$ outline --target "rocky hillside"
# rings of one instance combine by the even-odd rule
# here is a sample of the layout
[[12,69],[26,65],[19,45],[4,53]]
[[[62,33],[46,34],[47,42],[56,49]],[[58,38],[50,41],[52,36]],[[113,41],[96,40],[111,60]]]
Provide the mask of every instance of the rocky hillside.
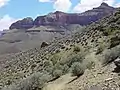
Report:
[[79,25],[70,25],[66,26],[66,27],[67,28],[55,26],[41,26],[37,28],[32,28],[28,30],[24,29],[19,29],[9,30],[5,32],[5,35],[3,32],[1,33],[0,42],[0,55],[13,53],[17,53],[21,51],[30,50],[28,49],[34,48],[41,45],[43,43],[41,42],[46,42],[48,43],[52,41],[57,40],[63,37],[65,37],[69,35],[72,35],[70,34],[75,32],[74,31],[82,29],[83,28]]
[[116,11],[116,9],[112,7],[107,5],[106,3],[102,3],[99,7],[93,9],[80,14],[74,13],[66,13],[58,11],[57,11],[53,13],[49,13],[48,15],[42,16],[38,16],[34,21],[33,19],[29,17],[25,18],[22,20],[20,20],[14,23],[10,26],[10,29],[28,29],[34,27],[38,27],[44,25],[44,26],[48,25],[53,26],[65,26],[71,24],[79,24],[83,26],[83,25],[87,25],[91,24],[91,23],[96,21],[102,18],[107,15],[111,14]]
[[[120,67],[119,69],[119,63],[116,63],[116,66],[111,62],[115,61],[120,55],[120,12],[119,10],[113,14],[102,19],[97,22],[92,24],[89,26],[85,28],[83,28],[83,32],[79,31],[77,33],[49,43],[49,45],[45,43],[44,43],[40,46],[23,52],[17,53],[13,55],[1,56],[0,59],[0,86],[2,90],[48,90],[51,88],[51,90],[118,90],[120,89],[120,85],[119,80],[120,78],[118,74],[119,74]],[[77,76],[74,78],[70,78],[70,82],[66,77],[65,79],[61,76],[69,73],[71,73],[70,77],[72,77]],[[52,82],[52,86],[58,85],[58,87],[53,89],[52,89],[53,87],[50,87]],[[117,66],[117,72],[115,68]],[[60,82],[64,81],[62,84]]]

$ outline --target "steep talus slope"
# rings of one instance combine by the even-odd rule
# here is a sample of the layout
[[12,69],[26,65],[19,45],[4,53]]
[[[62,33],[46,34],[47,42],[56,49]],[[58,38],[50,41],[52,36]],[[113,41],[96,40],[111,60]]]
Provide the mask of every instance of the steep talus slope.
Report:
[[[73,83],[66,84],[66,87],[62,90],[119,90],[120,88],[120,75],[119,77],[120,68],[116,67],[114,63],[111,63],[104,67],[97,61],[99,60],[97,59],[106,60],[102,62],[109,62],[109,58],[107,58],[107,54],[108,55],[110,51],[106,52],[106,54],[105,55],[104,50],[99,52],[100,53],[102,54],[97,55],[91,55],[95,58],[91,58],[97,60],[96,66],[92,69],[90,70],[86,70],[86,71],[83,76],[82,76],[78,79],[72,82]],[[114,58],[110,60],[114,60],[115,59],[113,54],[117,55],[118,54],[118,58],[120,56],[120,52],[119,54],[117,52],[119,51],[120,39],[119,40],[120,30],[119,23],[118,23],[120,20],[120,10],[113,15],[104,18],[95,24],[94,24],[87,28],[92,29],[96,29],[102,31],[102,34],[105,39],[106,39],[105,44],[106,44],[105,47],[103,41],[102,44],[100,42],[98,45],[98,50],[100,50],[99,48],[100,48],[99,46],[106,49],[108,48],[112,51],[114,48],[115,52],[114,50],[110,55],[112,56],[109,56]],[[98,56],[100,55],[100,57]],[[98,40],[99,42],[99,39]],[[101,46],[102,45],[104,46]],[[105,59],[104,58],[105,56]],[[90,61],[90,58],[89,59]]]
[[[6,86],[13,85],[11,84],[18,83],[23,79],[23,82],[18,85],[18,86],[14,87],[11,86],[7,88],[20,88],[19,90],[23,90],[21,88],[26,88],[28,87],[24,87],[24,81],[29,79],[31,75],[35,73],[36,72],[49,73],[49,74],[53,73],[53,77],[48,79],[45,83],[51,81],[55,79],[53,79],[56,75],[57,79],[58,77],[67,73],[66,68],[66,66],[70,72],[71,70],[72,64],[76,62],[79,63],[84,64],[85,68],[88,69],[81,77],[76,80],[72,82],[69,82],[68,86],[68,88],[66,84],[65,90],[84,90],[86,87],[86,85],[89,85],[89,87],[93,86],[94,84],[99,86],[100,84],[100,88],[107,82],[108,82],[106,86],[103,87],[107,87],[107,89],[102,89],[104,90],[108,90],[108,87],[109,88],[114,90],[114,88],[119,88],[118,84],[114,84],[119,82],[119,76],[115,73],[112,72],[112,69],[114,69],[114,65],[110,65],[110,67],[105,67],[99,66],[99,59],[103,61],[100,62],[104,62],[104,64],[108,63],[117,57],[118,56],[112,57],[112,59],[107,58],[103,59],[104,57],[104,52],[106,49],[112,51],[115,47],[115,52],[107,56],[114,55],[116,53],[120,54],[119,49],[120,51],[120,45],[119,47],[120,41],[120,36],[119,38],[120,32],[119,22],[120,20],[120,11],[119,11],[114,14],[108,17],[103,18],[103,19],[98,22],[92,24],[83,30],[83,32],[78,32],[73,35],[69,37],[64,38],[57,41],[51,42],[50,45],[43,48],[39,47],[23,52],[14,55],[10,57],[1,58],[0,61],[1,61],[0,66],[0,81],[1,87]],[[36,84],[39,86],[34,86],[35,82],[29,83],[26,82],[28,81],[25,82],[26,83],[25,85],[29,87],[33,85],[36,89],[33,88],[28,90],[41,90],[41,89],[36,88],[40,86],[38,83]],[[87,66],[86,62],[90,62],[91,68]],[[95,58],[88,55],[91,54],[94,53]],[[109,75],[111,76],[109,78],[108,74]],[[90,77],[88,76],[86,75],[90,75]],[[43,88],[42,85],[41,84],[42,89]],[[28,79],[24,79],[27,78],[29,78]],[[20,84],[21,87],[19,87]],[[56,70],[58,71],[53,71]],[[102,76],[105,75],[104,77]],[[82,81],[83,78],[83,83]],[[111,84],[113,85],[108,85]],[[2,89],[5,90],[7,89]]]

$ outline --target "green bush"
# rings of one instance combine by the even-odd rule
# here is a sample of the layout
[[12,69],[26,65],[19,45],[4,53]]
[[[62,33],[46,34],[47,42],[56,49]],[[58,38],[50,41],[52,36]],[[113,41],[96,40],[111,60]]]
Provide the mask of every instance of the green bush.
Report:
[[111,49],[109,49],[104,51],[101,57],[102,59],[102,63],[106,65],[107,64],[113,61],[119,57],[120,55],[120,45],[115,47]]
[[62,70],[54,70],[53,73],[53,77],[56,78],[60,78],[58,77],[62,76]]
[[44,63],[44,67],[49,67],[53,66],[53,65],[52,61],[48,60],[45,60]]
[[118,33],[120,28],[117,24],[112,24],[108,26],[109,27],[104,28],[103,35],[107,36],[110,35],[114,35]]
[[85,70],[84,66],[80,63],[78,62],[74,62],[76,63],[73,63],[71,67],[72,71],[72,73],[74,76],[78,76],[78,77],[83,74]]
[[104,48],[100,46],[97,48],[96,54],[99,54],[103,52]]
[[71,66],[74,62],[77,62],[82,63],[84,58],[84,55],[80,53],[79,54],[75,54],[75,55],[69,57],[66,63],[70,68]]
[[65,64],[63,67],[62,72],[63,70],[63,74],[65,74],[69,72],[69,66]]
[[44,84],[48,82],[50,79],[51,81],[51,75],[50,75],[46,73],[42,73],[36,72],[38,73],[35,73],[27,78],[22,80],[19,82],[15,84],[9,86],[9,87],[1,89],[4,90],[41,90],[42,87],[43,89]]
[[95,62],[99,62],[98,61],[96,57],[95,52],[92,52],[86,55],[84,61],[83,59],[83,64],[86,70],[87,69],[91,69],[95,67]]
[[54,65],[61,60],[61,56],[58,54],[53,55],[50,59],[51,62],[52,60],[53,65]]
[[95,62],[93,61],[88,61],[83,63],[86,63],[84,64],[87,70],[88,69],[93,69],[91,68],[95,66]]
[[80,52],[80,47],[78,46],[74,46],[74,47],[73,51],[76,52]]
[[110,40],[110,48],[112,48],[120,44],[120,37],[118,36],[114,36],[116,37],[112,37]]
[[52,67],[48,67],[43,70],[47,72],[50,74],[52,74],[54,67],[55,66],[50,66]]

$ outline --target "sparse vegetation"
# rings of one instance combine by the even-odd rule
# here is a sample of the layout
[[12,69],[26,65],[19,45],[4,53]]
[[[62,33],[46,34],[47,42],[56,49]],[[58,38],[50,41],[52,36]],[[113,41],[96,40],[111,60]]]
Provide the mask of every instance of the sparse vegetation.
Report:
[[65,74],[69,72],[69,67],[66,63],[63,67],[62,72],[63,70],[63,74]]
[[[104,49],[109,48],[109,42],[106,40],[101,40],[101,42],[99,42],[99,46],[97,48],[96,53],[97,55],[102,53],[104,50]],[[106,38],[105,37],[105,39],[106,39]]]
[[37,72],[38,73],[35,73],[27,78],[22,80],[19,82],[11,85],[7,87],[2,89],[3,90],[41,90],[46,82],[50,80],[51,80],[51,76],[49,74],[45,73],[41,73]]
[[119,36],[115,36],[111,38],[110,43],[111,43],[110,48],[112,48],[120,44],[120,37]]
[[116,46],[118,47],[115,47],[111,49],[105,50],[102,55],[101,57],[103,57],[102,60],[103,58],[102,63],[106,65],[107,64],[113,61],[119,57],[120,55],[120,46]]
[[80,47],[78,46],[74,46],[74,50],[72,51],[76,52],[80,52]]
[[56,54],[52,56],[50,60],[52,61],[53,65],[54,65],[61,60],[61,56],[58,54]]
[[72,73],[74,76],[78,76],[78,77],[84,73],[85,69],[84,65],[80,64],[82,63],[76,62],[74,63],[73,63],[71,67],[72,69]]
[[102,48],[104,47],[99,46],[96,52],[96,54],[98,54],[102,53],[104,49]]
[[81,53],[77,54],[72,55],[74,56],[70,56],[66,62],[66,63],[70,68],[71,66],[74,62],[78,62],[82,63],[84,58],[84,55]]
[[44,60],[44,65],[45,67],[49,67],[53,66],[53,65],[52,61],[48,60]]
[[57,69],[59,70],[54,70],[53,73],[53,77],[55,78],[59,78],[62,74],[62,70]]
[[95,62],[98,62],[96,58],[96,54],[93,52],[89,53],[87,56],[86,54],[84,61],[83,59],[83,64],[86,69],[91,69],[95,67]]

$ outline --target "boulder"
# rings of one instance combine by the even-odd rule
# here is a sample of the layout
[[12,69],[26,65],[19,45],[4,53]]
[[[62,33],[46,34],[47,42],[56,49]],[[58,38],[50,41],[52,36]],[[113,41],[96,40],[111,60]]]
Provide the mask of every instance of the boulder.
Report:
[[114,63],[119,69],[120,67],[120,58],[119,58],[115,60]]
[[41,47],[41,48],[45,47],[49,45],[47,42],[42,42]]

